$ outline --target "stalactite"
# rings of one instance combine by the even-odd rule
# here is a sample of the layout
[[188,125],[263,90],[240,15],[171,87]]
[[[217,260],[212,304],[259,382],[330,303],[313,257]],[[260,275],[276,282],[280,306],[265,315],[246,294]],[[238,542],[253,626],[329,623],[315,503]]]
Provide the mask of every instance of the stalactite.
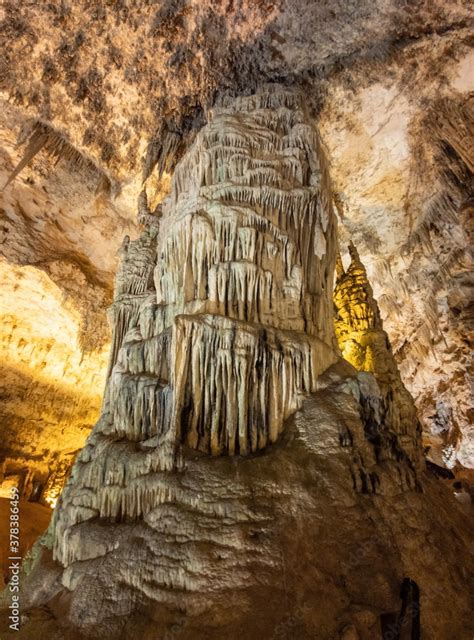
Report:
[[332,362],[332,351],[316,338],[301,334],[264,329],[218,316],[180,316],[175,328],[174,343],[178,350],[177,359],[184,363],[182,367],[176,368],[173,389],[180,402],[177,406],[175,421],[178,437],[191,447],[216,455],[254,452],[277,440],[286,418],[296,411],[305,396],[316,389],[317,376]]
[[35,121],[29,134],[28,141],[21,160],[10,175],[2,189],[6,188],[33,159],[42,149],[57,162],[63,160],[69,163],[76,171],[85,170],[92,173],[97,176],[97,181],[96,192],[103,192],[110,193],[112,186],[111,181],[105,172],[96,165],[93,161],[78,150],[67,140],[63,133],[59,132],[46,123],[39,121]]

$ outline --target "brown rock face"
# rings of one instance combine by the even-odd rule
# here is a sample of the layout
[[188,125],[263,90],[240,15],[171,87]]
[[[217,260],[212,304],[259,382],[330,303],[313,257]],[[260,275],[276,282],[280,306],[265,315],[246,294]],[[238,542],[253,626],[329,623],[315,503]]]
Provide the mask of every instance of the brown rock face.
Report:
[[86,638],[297,638],[306,639],[420,637],[420,633],[440,640],[471,637],[467,583],[470,560],[464,557],[469,534],[464,515],[448,491],[425,473],[421,457],[420,432],[412,401],[402,384],[362,265],[356,255],[346,274],[340,270],[336,287],[337,335],[342,345],[353,339],[361,373],[340,358],[334,336],[332,282],[337,244],[327,169],[318,139],[297,93],[270,86],[255,95],[222,103],[175,170],[170,196],[137,241],[124,241],[112,312],[114,331],[110,373],[102,415],[78,458],[55,511],[53,523],[23,581],[22,602],[27,616],[17,637]]

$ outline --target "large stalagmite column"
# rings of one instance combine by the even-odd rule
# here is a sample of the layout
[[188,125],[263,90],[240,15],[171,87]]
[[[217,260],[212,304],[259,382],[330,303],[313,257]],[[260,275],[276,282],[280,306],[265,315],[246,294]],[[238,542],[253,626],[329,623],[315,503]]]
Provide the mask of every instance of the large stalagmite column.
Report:
[[376,379],[383,398],[383,412],[390,418],[385,421],[389,429],[378,430],[374,433],[368,433],[368,437],[376,441],[379,449],[379,456],[383,454],[393,455],[394,448],[399,456],[408,456],[414,467],[418,467],[422,463],[421,426],[418,420],[413,399],[403,384],[391,347],[388,336],[384,330],[378,306],[368,279],[366,270],[360,259],[356,248],[352,242],[348,248],[351,262],[346,272],[339,257],[337,261],[337,277],[334,291],[335,323],[336,335],[343,357],[359,371],[371,372]]
[[[171,197],[165,203],[155,245],[149,241],[156,233],[127,246],[117,285],[111,397],[114,429],[135,441],[164,435],[205,452],[247,454],[277,440],[285,419],[296,409],[304,394],[314,390],[316,375],[328,366],[333,352],[332,277],[335,254],[335,227],[329,182],[317,135],[305,117],[298,95],[285,91],[271,91],[216,109],[175,173]],[[150,293],[151,246],[156,249],[155,292]],[[156,376],[159,366],[161,391],[148,380],[141,382],[138,375]],[[144,405],[136,416],[136,393]],[[126,331],[130,335],[117,359]]]
[[[171,385],[173,392],[173,427],[177,438],[194,448],[213,453],[249,453],[276,441],[285,420],[297,407],[302,395],[314,389],[317,374],[328,366],[333,342],[331,290],[335,247],[335,227],[329,182],[316,133],[306,119],[298,96],[287,91],[269,92],[234,102],[231,106],[217,109],[176,171],[171,198],[164,209],[159,236],[155,280],[157,302],[148,312],[154,326],[146,325],[143,338],[158,338],[171,329]],[[159,424],[156,431],[161,432],[169,426]]]
[[[141,515],[152,506],[160,490],[135,479],[150,471],[176,468],[179,463],[178,449],[181,444],[214,455],[249,454],[277,441],[286,419],[296,411],[307,394],[315,391],[318,375],[336,360],[332,302],[333,275],[336,250],[336,229],[328,174],[318,136],[305,114],[300,96],[287,90],[271,88],[251,97],[241,98],[216,108],[174,174],[171,196],[164,202],[160,219],[149,217],[147,227],[138,241],[125,240],[111,315],[114,331],[109,380],[103,414],[77,465],[85,465],[80,475],[76,472],[63,497],[63,509],[57,517],[56,557],[65,563],[73,552],[67,542],[72,524],[94,516]],[[93,487],[70,507],[67,497],[80,486]],[[139,444],[127,459],[124,453],[127,442]],[[89,460],[92,443],[95,451]]]

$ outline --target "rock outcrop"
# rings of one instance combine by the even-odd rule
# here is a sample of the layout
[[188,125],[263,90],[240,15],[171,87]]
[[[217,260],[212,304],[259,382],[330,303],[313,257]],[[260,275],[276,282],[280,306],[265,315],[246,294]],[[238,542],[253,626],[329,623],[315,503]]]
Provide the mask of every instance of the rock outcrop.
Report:
[[57,506],[48,536],[42,541],[23,581],[24,626],[15,637],[88,638],[297,638],[305,639],[419,637],[419,631],[442,640],[472,635],[466,584],[468,564],[460,560],[469,536],[463,514],[448,491],[425,473],[421,454],[420,431],[413,404],[401,381],[363,268],[356,255],[346,274],[340,270],[336,288],[336,334],[343,348],[353,339],[359,372],[340,357],[333,325],[333,274],[338,248],[329,179],[319,139],[296,92],[269,86],[256,95],[222,102],[175,170],[170,198],[150,218],[139,240],[125,240],[111,313],[114,329],[110,368],[102,415],[79,456]]

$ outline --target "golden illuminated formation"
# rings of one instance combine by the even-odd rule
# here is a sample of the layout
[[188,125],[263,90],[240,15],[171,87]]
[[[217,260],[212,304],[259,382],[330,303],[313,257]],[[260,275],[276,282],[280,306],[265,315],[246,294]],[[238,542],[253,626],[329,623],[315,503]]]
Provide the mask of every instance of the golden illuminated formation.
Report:
[[[403,383],[393,354],[388,336],[384,330],[378,307],[365,268],[352,241],[348,247],[351,260],[350,266],[345,272],[340,255],[336,262],[336,283],[334,294],[335,331],[339,347],[345,360],[351,363],[357,370],[373,374],[382,393],[384,421],[390,420],[402,446],[410,455],[411,463],[416,465],[420,458],[419,445],[421,434],[421,426],[418,420],[414,403]],[[387,445],[391,436],[383,431],[375,436],[379,445],[384,437]],[[365,409],[370,418],[371,409],[368,405]],[[375,437],[368,431],[368,438]],[[392,401],[396,395],[397,401]]]
[[381,354],[377,346],[383,329],[377,304],[374,299],[372,289],[367,277],[366,269],[360,260],[358,253],[352,241],[349,247],[351,263],[346,273],[339,255],[336,267],[337,277],[334,294],[335,312],[335,329],[338,343],[344,358],[352,364],[356,369],[373,373],[379,370],[379,366],[383,366],[378,356],[385,358],[386,345],[382,345]]

